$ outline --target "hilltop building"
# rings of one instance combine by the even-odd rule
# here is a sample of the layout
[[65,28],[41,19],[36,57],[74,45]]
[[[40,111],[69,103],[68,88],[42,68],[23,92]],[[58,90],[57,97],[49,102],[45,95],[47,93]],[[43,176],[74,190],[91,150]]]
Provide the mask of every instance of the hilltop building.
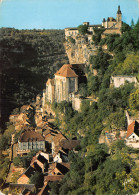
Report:
[[[120,9],[120,6],[118,6],[118,10],[117,12],[116,19],[112,17],[108,17],[107,19],[104,18],[102,22],[102,24],[92,25],[89,24],[89,22],[83,22],[83,25],[87,25],[88,27],[88,41],[91,41],[92,39],[92,35],[96,34],[95,33],[94,29],[95,31],[96,27],[98,29],[103,28],[107,29],[102,33],[102,38],[104,38],[109,34],[117,34],[121,35],[120,29],[122,25],[122,13]],[[72,38],[73,36],[74,40],[79,33],[78,28],[73,28],[73,27],[71,28],[65,28],[65,39],[66,39],[71,36]]]

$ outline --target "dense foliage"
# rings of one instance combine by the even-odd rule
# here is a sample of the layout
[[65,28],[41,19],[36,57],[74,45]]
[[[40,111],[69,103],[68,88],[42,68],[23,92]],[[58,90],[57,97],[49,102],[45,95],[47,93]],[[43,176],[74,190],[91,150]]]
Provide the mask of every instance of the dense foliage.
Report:
[[9,28],[0,28],[0,37],[1,55],[0,64],[2,65],[1,84],[2,82],[1,88],[2,87],[1,91],[2,111],[1,116],[2,114],[2,122],[6,122],[6,117],[9,115],[13,108],[19,107],[24,104],[29,103],[34,99],[36,95],[45,87],[45,83],[48,78],[52,77],[55,72],[65,63],[67,62],[67,58],[65,52],[63,44],[64,40],[64,30],[20,30]]
[[88,32],[88,26],[86,25],[79,25],[77,28],[79,32],[79,34],[84,35]]

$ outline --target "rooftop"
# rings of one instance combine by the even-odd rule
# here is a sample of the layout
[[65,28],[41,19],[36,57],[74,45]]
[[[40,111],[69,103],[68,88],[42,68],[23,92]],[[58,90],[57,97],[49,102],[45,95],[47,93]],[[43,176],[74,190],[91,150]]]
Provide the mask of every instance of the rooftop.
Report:
[[44,178],[44,182],[53,181],[58,181],[62,180],[64,176],[62,175],[50,175],[52,176],[48,175],[50,176],[45,176]]
[[68,64],[66,64],[62,66],[55,74],[55,75],[65,77],[78,77],[78,76],[72,68],[72,65]]
[[22,133],[20,138],[19,141],[21,142],[36,141],[44,141],[45,140],[41,134],[37,132],[30,130],[32,131],[26,131]]
[[133,133],[134,133],[139,136],[139,123],[137,121],[133,121],[128,127],[127,132],[126,138],[127,138]]

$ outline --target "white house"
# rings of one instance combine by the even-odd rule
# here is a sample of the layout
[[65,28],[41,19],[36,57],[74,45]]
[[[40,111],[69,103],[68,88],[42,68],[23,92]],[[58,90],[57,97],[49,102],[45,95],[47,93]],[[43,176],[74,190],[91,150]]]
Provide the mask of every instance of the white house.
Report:
[[136,143],[139,142],[139,123],[136,121],[134,121],[128,126],[126,138],[127,142],[129,142],[134,143],[132,142]]

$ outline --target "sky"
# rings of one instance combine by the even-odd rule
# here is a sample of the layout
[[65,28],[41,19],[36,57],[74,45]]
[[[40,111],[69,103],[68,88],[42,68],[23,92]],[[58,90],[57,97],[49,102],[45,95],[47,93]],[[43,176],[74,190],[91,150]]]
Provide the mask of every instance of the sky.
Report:
[[0,27],[8,27],[20,29],[63,29],[69,27],[75,27],[83,23],[88,21],[92,24],[101,24],[103,18],[111,17],[116,17],[117,9],[119,4],[123,15],[123,21],[129,24],[131,24],[132,17],[135,23],[139,16],[139,0],[0,0]]

